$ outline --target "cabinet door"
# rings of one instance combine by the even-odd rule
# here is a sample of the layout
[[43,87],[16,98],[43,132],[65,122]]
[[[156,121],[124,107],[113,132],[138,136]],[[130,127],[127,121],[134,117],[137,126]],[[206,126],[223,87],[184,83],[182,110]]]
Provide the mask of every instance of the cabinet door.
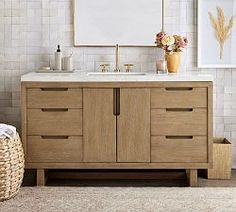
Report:
[[150,89],[120,89],[120,114],[117,118],[117,162],[150,162]]
[[83,124],[84,146],[84,162],[116,162],[116,117],[113,113],[113,89],[83,89]]

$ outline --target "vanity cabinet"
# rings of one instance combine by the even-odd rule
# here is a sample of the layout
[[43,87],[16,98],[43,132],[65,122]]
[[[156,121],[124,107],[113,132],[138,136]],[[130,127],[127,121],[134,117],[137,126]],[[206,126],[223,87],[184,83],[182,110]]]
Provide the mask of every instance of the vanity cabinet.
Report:
[[38,185],[44,185],[44,169],[153,169],[187,169],[191,186],[197,186],[197,170],[212,167],[212,82],[205,81],[201,82],[188,81],[184,82],[154,82],[22,82],[22,137],[26,158],[26,168],[37,168]]

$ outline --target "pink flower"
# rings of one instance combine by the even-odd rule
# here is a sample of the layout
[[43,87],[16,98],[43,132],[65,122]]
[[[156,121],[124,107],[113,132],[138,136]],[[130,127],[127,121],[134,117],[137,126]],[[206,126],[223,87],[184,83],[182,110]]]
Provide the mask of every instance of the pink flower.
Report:
[[164,32],[159,32],[156,36],[156,41],[155,42],[158,48],[160,48],[164,49],[166,47],[164,46],[163,46],[162,42],[161,42],[163,37],[165,37],[166,33]]
[[187,47],[189,42],[187,38],[183,37],[180,35],[175,35],[171,36],[164,32],[158,32],[160,33],[156,34],[156,38],[155,42],[157,47],[162,49],[167,52],[181,52],[182,50],[183,49]]
[[187,38],[183,38],[176,40],[176,44],[181,48],[186,48],[188,44],[188,42]]
[[160,32],[156,35],[156,39],[161,40],[162,40],[163,37],[167,35],[166,34],[165,32]]

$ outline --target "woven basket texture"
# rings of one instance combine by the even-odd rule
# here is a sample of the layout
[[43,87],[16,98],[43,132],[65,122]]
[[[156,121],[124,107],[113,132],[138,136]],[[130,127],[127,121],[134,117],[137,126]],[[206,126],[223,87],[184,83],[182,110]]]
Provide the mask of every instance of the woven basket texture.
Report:
[[20,139],[18,132],[14,139],[4,138],[5,139],[0,139],[0,201],[8,200],[9,199],[13,197],[17,194],[19,190],[23,180],[24,170],[24,154],[21,140]]

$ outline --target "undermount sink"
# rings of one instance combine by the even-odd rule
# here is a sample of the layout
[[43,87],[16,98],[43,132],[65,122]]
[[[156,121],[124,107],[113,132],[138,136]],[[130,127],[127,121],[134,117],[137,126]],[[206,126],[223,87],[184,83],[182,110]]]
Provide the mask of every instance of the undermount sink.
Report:
[[91,76],[141,76],[145,75],[145,73],[139,72],[90,72],[86,75]]

